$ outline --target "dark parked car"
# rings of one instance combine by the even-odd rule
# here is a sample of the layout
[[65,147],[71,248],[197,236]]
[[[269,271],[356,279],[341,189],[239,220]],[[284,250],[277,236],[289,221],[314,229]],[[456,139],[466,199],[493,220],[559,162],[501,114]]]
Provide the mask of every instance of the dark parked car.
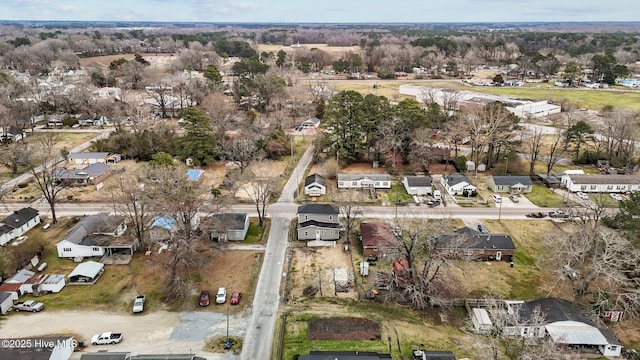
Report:
[[200,294],[199,305],[203,307],[206,306],[208,306],[210,304],[210,300],[209,291],[205,290],[202,290]]
[[526,217],[531,218],[544,218],[546,215],[541,212],[534,212],[532,213],[526,214]]
[[233,292],[231,296],[230,303],[232,305],[236,305],[238,304],[240,300],[242,295],[241,292]]

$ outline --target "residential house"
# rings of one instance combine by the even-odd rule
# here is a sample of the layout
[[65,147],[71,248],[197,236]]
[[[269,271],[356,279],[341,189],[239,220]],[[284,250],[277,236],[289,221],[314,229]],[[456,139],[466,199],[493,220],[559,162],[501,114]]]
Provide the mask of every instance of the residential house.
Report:
[[[165,216],[156,216],[149,227],[150,238],[156,241],[167,241],[172,239],[178,232],[182,230],[183,224],[181,224],[172,216],[167,215]],[[194,211],[190,221],[190,226],[192,230],[198,229],[200,224],[200,217],[198,212]]]
[[450,351],[443,351],[421,350],[413,350],[413,359],[416,360],[456,360],[455,355]]
[[388,174],[337,174],[338,188],[366,188],[387,189],[391,189],[391,176]]
[[88,261],[77,265],[75,269],[68,275],[71,283],[95,283],[98,279],[104,272],[104,264],[99,262],[92,261]]
[[53,177],[67,186],[76,186],[95,185],[101,182],[112,174],[112,168],[108,165],[104,163],[94,163],[82,169],[54,169]]
[[69,360],[74,351],[74,338],[68,337],[47,337],[25,338],[14,339],[17,344],[22,344],[27,346],[4,346],[0,347],[0,359],[13,360]]
[[465,227],[451,234],[444,234],[437,237],[432,244],[432,251],[442,254],[454,257],[481,260],[494,260],[498,261],[505,260],[512,261],[515,254],[515,246],[511,236],[503,234],[486,234],[478,232],[470,228]]
[[420,196],[429,195],[429,196],[433,194],[433,189],[432,180],[430,176],[405,176],[402,181],[403,184],[407,193],[411,195],[418,195]]
[[321,196],[326,194],[326,178],[318,174],[313,174],[306,177],[305,180],[304,190],[304,194],[310,196],[310,197]]
[[640,176],[630,175],[619,175],[615,174],[607,175],[593,174],[595,175],[567,175],[563,180],[568,191],[573,192],[600,193],[623,193],[635,191],[640,191]]
[[305,355],[299,355],[297,360],[391,360],[392,358],[390,354],[379,354],[374,352],[356,351],[310,351],[310,353]]
[[0,292],[0,313],[2,314],[6,314],[11,308],[12,307],[15,300],[18,300],[18,296],[17,293],[13,292]]
[[132,356],[131,360],[207,360],[204,358],[200,357],[193,354],[141,354]]
[[336,240],[340,238],[341,225],[339,219],[339,207],[328,204],[307,204],[298,207],[298,223],[297,232],[298,240]]
[[529,176],[496,175],[491,175],[487,177],[487,184],[488,188],[497,193],[502,193],[519,194],[530,193],[533,188],[533,182]]
[[38,210],[28,207],[13,212],[13,213],[3,219],[0,223],[0,246],[3,246],[12,240],[24,234],[31,229],[41,223],[41,222]]
[[109,152],[73,152],[68,155],[68,161],[73,164],[78,165],[84,165],[98,163],[107,163],[109,156]]
[[211,225],[210,238],[214,241],[243,241],[246,237],[249,227],[249,213],[222,213],[220,214],[215,214],[210,217]]
[[459,195],[468,196],[473,193],[477,192],[477,187],[465,176],[459,173],[453,173],[449,175],[442,176],[441,180],[441,184],[450,195]]
[[6,132],[0,134],[0,143],[2,143],[9,142],[7,143],[15,142],[19,141],[26,137],[26,134],[23,129],[21,129],[15,126],[11,126],[7,128],[2,129]]
[[104,115],[93,114],[95,115],[86,114],[82,114],[77,116],[78,124],[82,126],[100,126],[113,125]]
[[310,117],[302,122],[300,126],[301,129],[315,129],[319,128],[321,121],[319,118],[315,117]]
[[[530,320],[525,316],[532,313],[537,307],[544,316],[544,320],[543,324],[546,334],[552,339],[554,343],[572,346],[588,347],[597,349],[603,356],[610,357],[621,356],[622,346],[616,338],[608,329],[592,320],[588,310],[565,300],[554,298],[546,298],[530,301],[525,301],[520,304],[520,315],[523,320]],[[539,336],[539,332],[534,336]]]
[[199,181],[204,173],[204,170],[198,169],[188,169],[186,172],[187,177],[191,180],[194,181]]
[[138,240],[129,235],[124,235],[127,228],[125,221],[125,216],[110,215],[106,213],[102,213],[93,215],[86,216],[67,232],[63,239],[56,244],[57,251],[60,258],[91,257],[100,257],[120,253],[132,255],[138,247]]
[[383,258],[398,254],[398,245],[396,241],[395,235],[391,227],[388,223],[363,221],[360,225],[361,239],[363,247],[363,256],[377,256]]

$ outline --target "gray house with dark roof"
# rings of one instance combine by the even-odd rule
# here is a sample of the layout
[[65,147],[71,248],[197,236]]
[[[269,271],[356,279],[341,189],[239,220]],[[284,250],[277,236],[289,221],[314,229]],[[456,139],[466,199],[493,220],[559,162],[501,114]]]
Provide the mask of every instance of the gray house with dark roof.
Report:
[[15,211],[0,222],[0,246],[2,246],[14,239],[21,236],[34,227],[41,223],[38,210],[28,207]]
[[326,178],[318,174],[312,174],[305,178],[304,190],[304,194],[311,196],[321,196],[326,194]]
[[402,182],[408,194],[413,195],[432,195],[433,191],[432,180],[430,176],[405,176]]
[[432,242],[431,247],[432,251],[451,256],[461,258],[479,260],[494,260],[498,261],[505,260],[511,261],[515,253],[515,245],[511,236],[504,234],[485,234],[470,228],[466,227],[456,231],[451,234],[444,234],[439,236]]
[[533,188],[533,183],[530,176],[495,175],[491,176],[488,176],[486,180],[488,188],[497,193],[504,193],[517,194],[530,193]]
[[299,355],[297,360],[391,360],[392,358],[390,354],[381,354],[373,352],[355,351],[312,351],[306,355]]
[[339,219],[339,207],[329,204],[307,204],[298,207],[298,225],[297,230],[298,240],[336,240],[340,238],[340,231],[341,227]]
[[210,239],[213,241],[243,241],[246,237],[249,226],[249,217],[248,213],[222,213],[220,214],[214,214],[209,218],[210,222]]
[[127,253],[132,255],[137,248],[138,242],[133,236],[123,236],[127,228],[125,221],[126,217],[111,215],[104,213],[97,214],[85,217],[67,232],[63,239],[56,244],[57,251],[60,258],[91,257],[100,257],[117,253]]
[[78,186],[94,184],[94,185],[99,183],[112,174],[112,168],[108,165],[104,163],[94,163],[82,169],[55,169],[53,175],[55,179],[60,181],[69,186]]

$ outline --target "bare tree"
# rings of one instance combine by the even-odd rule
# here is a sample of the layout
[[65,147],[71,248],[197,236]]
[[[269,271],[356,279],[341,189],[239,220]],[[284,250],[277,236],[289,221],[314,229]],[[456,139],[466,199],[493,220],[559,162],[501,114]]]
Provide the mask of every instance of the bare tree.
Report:
[[140,243],[142,251],[150,250],[152,244],[149,240],[147,233],[151,218],[151,201],[144,191],[145,185],[145,181],[134,174],[128,173],[119,176],[118,183],[114,190],[114,203],[127,218],[129,226],[133,233]]
[[261,149],[259,148],[257,139],[251,136],[246,136],[238,139],[232,139],[226,142],[224,146],[224,152],[228,160],[233,161],[237,163],[242,174],[251,163],[253,161],[262,158],[263,156]]
[[13,174],[17,174],[19,169],[29,164],[30,158],[31,148],[24,140],[16,141],[11,141],[6,138],[3,142],[5,146],[0,147],[0,163],[10,169]]
[[557,269],[557,273],[571,283],[574,299],[579,300],[587,299],[593,304],[595,312],[600,316],[606,310],[618,310],[625,311],[625,316],[632,318],[637,318],[640,310],[640,284],[636,281],[640,275],[638,264],[640,260],[640,252],[633,246],[632,242],[619,232],[601,226],[594,229],[587,227],[582,227],[577,232],[563,235],[563,241],[557,241],[557,236],[549,237],[545,241],[548,246],[553,247],[554,251],[547,254],[547,260]]
[[525,149],[529,154],[529,174],[534,174],[535,170],[535,166],[539,155],[541,150],[542,142],[542,136],[543,132],[541,128],[535,127],[530,135],[524,140],[523,144]]
[[362,215],[361,202],[362,204],[362,193],[351,188],[349,189],[340,191],[333,199],[335,203],[339,206],[340,218],[346,233],[346,243],[350,245],[352,232],[356,229],[359,219]]
[[[561,131],[557,130],[553,136],[552,142],[549,146],[548,150],[548,154],[546,160],[546,174],[549,175],[551,171],[561,158],[564,153],[563,146],[562,147],[563,139],[563,135]],[[557,122],[554,123],[557,124]]]
[[151,180],[145,188],[145,194],[149,198],[155,214],[172,219],[175,229],[168,248],[168,255],[164,258],[164,265],[169,271],[166,286],[165,299],[172,302],[184,297],[187,292],[187,284],[183,276],[185,272],[195,268],[199,265],[201,258],[195,246],[199,239],[196,234],[199,230],[200,218],[200,211],[207,195],[206,189],[200,181],[192,181],[186,175],[186,169],[180,166],[172,167],[160,166],[149,168],[147,178]]
[[391,165],[392,169],[396,168],[398,164],[402,162],[403,154],[403,150],[408,142],[408,138],[409,136],[407,127],[400,118],[395,117],[387,121],[383,122],[380,127],[380,136],[378,141],[378,145],[385,158],[385,164]]
[[253,176],[245,189],[245,193],[256,207],[259,221],[259,226],[263,228],[267,209],[272,195],[275,189],[276,183],[276,179],[272,174],[270,161],[264,161],[255,164],[251,171]]
[[57,223],[57,219],[55,209],[58,194],[66,187],[66,182],[60,181],[58,175],[62,168],[61,163],[64,161],[55,147],[61,140],[59,134],[53,133],[44,133],[38,140],[37,151],[32,152],[32,156],[29,164],[31,173],[35,180],[35,186],[38,188],[49,205],[51,211],[52,223]]

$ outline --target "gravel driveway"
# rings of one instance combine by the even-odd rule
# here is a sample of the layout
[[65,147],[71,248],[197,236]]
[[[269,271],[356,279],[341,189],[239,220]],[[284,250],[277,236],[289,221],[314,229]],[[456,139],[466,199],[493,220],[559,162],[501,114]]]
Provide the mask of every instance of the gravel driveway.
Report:
[[[226,314],[205,311],[178,313],[162,311],[149,312],[142,315],[122,314],[99,311],[45,311],[37,314],[17,313],[7,317],[0,324],[0,338],[34,337],[58,334],[75,334],[87,345],[93,335],[105,331],[121,332],[125,335],[123,342],[115,345],[94,346],[90,345],[85,348],[86,353],[102,350],[115,351],[130,351],[134,354],[181,353],[193,353],[210,360],[236,360],[240,357],[229,352],[224,354],[204,352],[203,348],[208,338],[226,335]],[[243,337],[250,317],[244,313],[237,316],[230,316],[229,327],[229,335]],[[82,352],[76,352],[70,360],[78,360]]]

